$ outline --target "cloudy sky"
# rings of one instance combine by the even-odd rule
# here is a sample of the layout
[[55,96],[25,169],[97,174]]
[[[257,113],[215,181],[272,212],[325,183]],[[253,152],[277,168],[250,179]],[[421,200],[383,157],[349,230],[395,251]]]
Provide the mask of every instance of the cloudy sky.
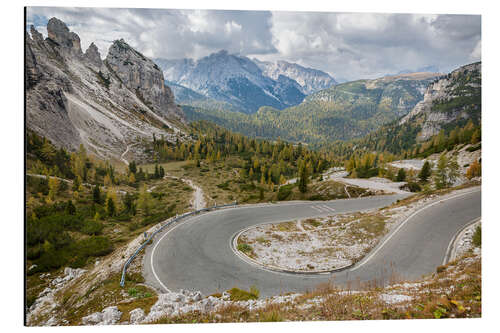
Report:
[[131,45],[149,57],[173,59],[180,58],[199,58],[224,49],[232,53],[273,61],[280,59],[323,70],[331,74],[336,79],[352,80],[362,78],[373,78],[406,70],[415,70],[430,66],[442,72],[447,72],[461,65],[479,60],[481,56],[481,16],[464,15],[372,14],[350,13],[246,11],[141,9],[65,8],[29,7],[27,11],[27,26],[32,24],[46,36],[46,22],[54,16],[66,22],[70,29],[80,36],[84,51],[92,41],[96,43],[103,58],[113,40],[123,38]]

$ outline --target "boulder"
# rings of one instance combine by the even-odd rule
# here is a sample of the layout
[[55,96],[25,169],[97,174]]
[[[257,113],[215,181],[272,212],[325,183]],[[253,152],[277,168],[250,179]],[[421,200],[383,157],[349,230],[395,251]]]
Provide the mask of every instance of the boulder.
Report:
[[140,308],[133,309],[135,310],[130,311],[130,323],[132,324],[136,324],[140,323],[145,317],[145,314],[144,310]]

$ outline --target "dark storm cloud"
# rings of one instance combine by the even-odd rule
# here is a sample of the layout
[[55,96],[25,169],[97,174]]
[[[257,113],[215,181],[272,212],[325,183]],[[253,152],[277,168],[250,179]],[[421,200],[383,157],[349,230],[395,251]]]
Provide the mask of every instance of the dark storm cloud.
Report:
[[66,22],[70,29],[80,34],[83,49],[94,40],[104,56],[113,39],[123,38],[147,56],[166,58],[199,58],[221,49],[265,60],[281,59],[324,70],[335,76],[350,79],[374,77],[403,70],[412,70],[431,65],[436,66],[442,71],[448,71],[458,66],[481,59],[481,16],[453,15],[383,14],[245,11],[172,10],[142,9],[68,8],[54,8],[32,7],[28,9],[28,23],[32,22],[42,33],[46,34],[44,26],[49,18],[54,16]]

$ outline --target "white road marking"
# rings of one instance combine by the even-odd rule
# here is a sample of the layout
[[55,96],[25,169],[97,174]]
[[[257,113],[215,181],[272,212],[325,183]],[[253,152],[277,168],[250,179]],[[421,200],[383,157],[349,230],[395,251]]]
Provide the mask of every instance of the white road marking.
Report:
[[481,217],[479,217],[474,219],[466,225],[459,230],[457,232],[452,239],[449,244],[447,248],[447,250],[443,259],[442,265],[445,265],[449,262],[453,260],[454,253],[451,252],[456,252],[453,250],[456,250],[455,245],[456,241],[460,238],[461,234],[471,226],[481,221]]
[[191,219],[188,219],[175,225],[164,234],[162,236],[156,243],[152,250],[150,258],[150,262],[153,274],[154,275],[156,279],[165,290],[170,293],[171,292],[162,282],[156,273],[153,262],[154,254],[158,245],[162,240],[168,234],[179,226],[187,221],[191,220],[195,220],[199,219],[202,215],[198,215]]
[[320,209],[320,208],[316,206],[312,206],[310,207],[320,212],[322,212],[324,211]]
[[335,209],[331,207],[324,205],[321,206],[323,207],[329,211],[331,212],[335,212]]
[[444,199],[436,201],[428,205],[423,207],[412,214],[405,220],[399,224],[399,226],[384,240],[382,244],[378,247],[368,256],[360,262],[357,266],[353,267],[350,271],[354,271],[358,269],[368,262],[372,258],[376,255],[379,251],[408,221],[416,215],[420,213],[420,212],[433,206],[458,197],[468,195],[477,192],[481,192],[481,189],[478,190],[470,191],[463,193]]

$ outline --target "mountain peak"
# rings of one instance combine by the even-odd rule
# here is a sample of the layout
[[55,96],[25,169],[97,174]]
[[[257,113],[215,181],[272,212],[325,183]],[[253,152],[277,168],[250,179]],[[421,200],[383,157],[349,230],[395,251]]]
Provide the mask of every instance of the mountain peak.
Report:
[[47,27],[48,37],[52,40],[56,42],[60,46],[62,50],[67,51],[71,54],[81,56],[82,54],[80,40],[79,36],[75,33],[70,31],[66,24],[60,20],[53,16],[48,22]]
[[[26,44],[26,116],[29,129],[48,139],[57,146],[65,147],[71,150],[77,149],[82,144],[96,155],[105,158],[119,158],[134,138],[150,138],[151,134],[164,135],[170,141],[177,140],[180,129],[175,127],[184,121],[182,111],[176,106],[171,91],[165,84],[161,70],[151,61],[132,48],[123,40],[115,41],[111,47],[104,66],[98,49],[95,43],[91,43],[83,55],[78,35],[70,31],[65,23],[56,18],[51,18],[47,24],[48,38],[44,38],[33,26]],[[166,131],[167,127],[173,130]]]
[[229,55],[229,52],[227,50],[223,49],[222,49],[217,52],[213,54],[217,55],[225,56]]
[[182,112],[174,105],[174,97],[169,87],[165,86],[163,73],[157,65],[150,59],[146,57],[141,53],[133,48],[122,39],[113,42],[109,49],[106,59],[106,63],[110,66],[126,87],[135,92],[141,100],[145,101],[152,110],[161,115],[182,119]]
[[102,62],[100,54],[96,45],[92,42],[89,46],[84,55],[87,60],[91,63],[98,67],[102,67]]

